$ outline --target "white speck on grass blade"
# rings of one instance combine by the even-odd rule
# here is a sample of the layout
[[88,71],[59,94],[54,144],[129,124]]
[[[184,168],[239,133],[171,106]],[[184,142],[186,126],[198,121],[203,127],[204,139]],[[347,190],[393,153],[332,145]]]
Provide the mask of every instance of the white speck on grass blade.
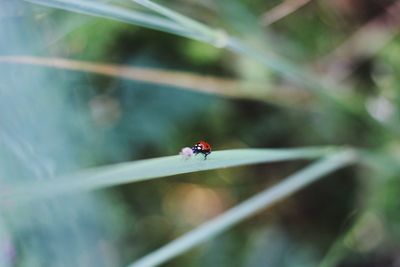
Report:
[[281,182],[276,185],[266,189],[215,218],[203,224],[191,231],[133,263],[127,267],[152,267],[157,266],[183,253],[215,236],[264,209],[271,206],[278,201],[305,187],[311,183],[336,170],[355,162],[357,158],[356,153],[352,150],[344,150],[320,160],[297,172],[291,175]]
[[202,156],[194,156],[187,160],[182,159],[179,155],[130,162],[84,170],[77,173],[63,176],[55,178],[49,181],[44,181],[20,184],[15,184],[5,185],[7,188],[7,194],[0,194],[0,200],[23,201],[27,201],[38,198],[52,197],[64,194],[86,191],[118,185],[122,184],[147,180],[162,177],[186,173],[252,164],[280,161],[302,159],[314,159],[327,155],[337,150],[330,147],[312,147],[310,148],[284,149],[243,149],[216,151],[210,154],[206,161]]

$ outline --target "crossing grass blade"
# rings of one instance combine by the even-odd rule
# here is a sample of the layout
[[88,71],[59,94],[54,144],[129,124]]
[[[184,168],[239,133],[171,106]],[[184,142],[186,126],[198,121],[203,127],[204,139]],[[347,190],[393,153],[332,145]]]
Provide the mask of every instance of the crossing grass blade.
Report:
[[321,159],[305,168],[293,174],[278,184],[259,193],[215,218],[201,225],[197,228],[185,234],[177,239],[158,249],[128,266],[129,267],[152,267],[157,266],[183,253],[217,235],[260,211],[268,207],[299,190],[305,187],[311,183],[336,170],[355,162],[357,156],[353,150],[344,150]]

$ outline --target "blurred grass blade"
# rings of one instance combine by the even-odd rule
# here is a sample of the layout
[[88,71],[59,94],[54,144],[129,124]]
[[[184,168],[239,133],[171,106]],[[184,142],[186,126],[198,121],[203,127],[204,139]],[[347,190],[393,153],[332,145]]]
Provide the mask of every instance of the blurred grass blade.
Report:
[[332,83],[337,84],[342,82],[357,70],[355,62],[360,59],[367,59],[371,58],[380,51],[386,45],[399,33],[400,25],[400,1],[398,0],[384,8],[384,12],[380,15],[375,17],[363,25],[348,37],[337,47],[327,55],[315,62],[318,67],[323,70],[324,74]]
[[83,14],[112,19],[149,28],[191,38],[198,39],[198,37],[194,36],[183,27],[175,22],[156,16],[136,11],[129,10],[122,8],[95,1],[69,0],[24,0],[32,3],[65,10]]
[[255,214],[261,210],[266,208],[310,184],[311,183],[334,171],[347,165],[354,163],[356,159],[356,154],[351,150],[345,150],[338,153],[331,155],[312,164],[304,169],[297,172],[287,178],[278,184],[259,193],[215,218],[205,223],[184,235],[133,263],[128,267],[148,267],[157,266],[185,252],[233,226]]
[[135,2],[149,9],[162,15],[178,23],[183,27],[185,27],[190,33],[190,31],[196,34],[202,35],[208,38],[210,43],[216,46],[221,47],[225,46],[227,36],[222,31],[216,30],[190,18],[181,14],[170,9],[157,4],[151,1],[145,0],[132,0]]
[[132,0],[135,2],[148,8],[153,11],[165,16],[185,27],[189,32],[192,31],[194,35],[198,34],[204,37],[203,41],[220,48],[225,48],[237,54],[248,57],[288,79],[309,90],[321,98],[329,101],[333,103],[338,107],[346,112],[358,114],[363,111],[351,104],[346,103],[344,94],[339,95],[333,90],[332,85],[308,69],[304,66],[297,65],[270,50],[258,49],[247,44],[221,30],[217,30],[202,24],[172,10],[157,4],[149,0]]
[[310,73],[307,73],[298,66],[287,61],[270,52],[268,53],[263,53],[259,50],[246,45],[236,38],[231,37],[221,30],[217,30],[207,26],[179,13],[148,0],[132,0],[135,2],[151,10],[167,17],[179,23],[189,31],[202,34],[210,40],[208,43],[220,47],[224,47],[236,53],[247,56],[257,61],[267,67],[297,82],[310,87],[313,89],[320,86],[320,83],[315,80]]
[[121,65],[100,63],[62,58],[15,55],[13,56],[0,56],[0,64],[26,64],[77,71],[81,71],[123,78],[132,80],[177,87],[183,89],[204,93],[221,95],[226,97],[248,99],[266,102],[277,105],[287,105],[291,107],[296,106],[302,108],[306,108],[312,99],[309,91],[298,90],[281,86],[278,90],[268,89],[267,83],[255,82],[222,78],[211,76],[205,76],[193,73],[178,71],[171,71],[162,69],[134,67]]
[[336,149],[328,147],[316,147],[312,148],[284,149],[242,149],[218,151],[214,152],[205,160],[200,156],[195,156],[185,161],[181,156],[173,156],[150,159],[127,163],[122,163],[109,166],[95,168],[87,170],[74,174],[56,178],[52,181],[17,184],[3,185],[3,188],[8,188],[0,196],[0,200],[19,201],[28,201],[33,199],[57,196],[62,194],[86,191],[128,183],[141,181],[173,175],[214,169],[269,162],[302,159],[312,159],[321,157],[327,155],[336,151]]
[[263,26],[268,26],[273,23],[289,15],[310,2],[312,0],[286,0],[269,10],[263,14],[261,19],[262,21]]
[[266,51],[249,46],[238,39],[230,36],[223,31],[211,28],[167,8],[148,0],[140,0],[136,2],[168,18],[166,19],[160,17],[138,12],[129,11],[129,10],[101,3],[78,0],[24,0],[29,2],[76,12],[97,16],[110,18],[174,34],[196,40],[208,43],[217,47],[225,48],[237,54],[251,58],[257,62],[287,78],[322,98],[334,103],[337,107],[350,113],[359,114],[365,112],[360,107],[346,103],[344,98],[348,97],[342,93],[339,95],[333,90],[328,90],[331,86],[311,71],[302,66],[297,65],[277,55],[271,51]]
[[309,73],[307,73],[298,66],[287,61],[270,52],[266,53],[242,43],[238,38],[231,37],[222,31],[217,30],[202,24],[190,18],[163,6],[157,4],[149,0],[132,0],[135,2],[151,10],[167,17],[179,23],[189,31],[191,31],[205,35],[210,40],[208,43],[221,47],[225,47],[230,50],[236,53],[247,56],[253,59],[267,67],[293,80],[313,89],[317,88],[320,89],[321,83]]
[[303,67],[298,66],[270,52],[263,52],[250,46],[247,46],[238,39],[231,37],[223,31],[212,28],[160,5],[148,0],[138,0],[137,3],[168,18],[168,19],[144,13],[131,11],[126,9],[105,4],[95,1],[69,0],[25,0],[25,1],[56,8],[96,16],[110,18],[141,26],[166,32],[205,42],[218,47],[225,47],[235,53],[252,58],[254,60],[287,78],[302,84],[306,88],[321,93],[322,84],[318,79],[309,72],[305,71]]

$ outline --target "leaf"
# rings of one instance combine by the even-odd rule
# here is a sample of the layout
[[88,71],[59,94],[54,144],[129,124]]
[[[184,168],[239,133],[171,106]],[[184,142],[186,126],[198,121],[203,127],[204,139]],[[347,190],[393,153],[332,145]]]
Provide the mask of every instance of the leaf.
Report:
[[252,164],[301,159],[313,159],[328,155],[337,150],[330,147],[312,147],[310,148],[286,149],[241,149],[218,151],[211,153],[206,160],[200,155],[186,160],[179,156],[171,156],[118,164],[90,169],[84,170],[77,173],[63,176],[54,179],[50,181],[44,181],[19,184],[14,184],[4,185],[6,193],[0,194],[0,199],[4,200],[19,201],[29,201],[33,199],[58,196],[63,194],[81,192],[123,184],[179,174]]
[[191,38],[195,37],[183,27],[173,21],[162,18],[158,16],[114,6],[96,1],[66,0],[25,0],[25,1],[40,5],[56,8],[78,13],[99,17],[107,18],[145,27]]
[[157,266],[183,253],[215,236],[264,209],[305,187],[311,183],[336,170],[355,162],[357,158],[356,153],[352,150],[344,150],[324,158],[291,175],[281,182],[276,185],[266,189],[234,207],[215,218],[210,220],[189,232],[131,264],[127,267],[150,267]]

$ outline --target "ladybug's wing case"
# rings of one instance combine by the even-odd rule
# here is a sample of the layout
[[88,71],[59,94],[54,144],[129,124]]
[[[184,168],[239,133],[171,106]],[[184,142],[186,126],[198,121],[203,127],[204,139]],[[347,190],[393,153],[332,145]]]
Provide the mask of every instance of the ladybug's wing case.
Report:
[[210,153],[211,151],[211,147],[208,143],[206,147],[205,145],[205,150],[209,151]]
[[208,145],[208,143],[204,141],[200,141],[199,143],[202,147],[202,150],[209,152],[211,152],[211,147],[209,143]]

